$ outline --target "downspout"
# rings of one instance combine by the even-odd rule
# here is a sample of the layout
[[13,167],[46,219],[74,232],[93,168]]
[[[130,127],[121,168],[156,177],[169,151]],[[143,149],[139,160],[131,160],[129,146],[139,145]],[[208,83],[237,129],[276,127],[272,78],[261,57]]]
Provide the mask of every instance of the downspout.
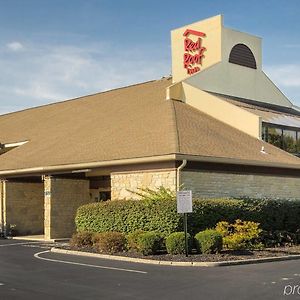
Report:
[[176,183],[176,190],[179,191],[180,187],[180,171],[186,166],[187,162],[187,160],[185,159],[183,159],[182,164],[177,168],[177,172],[176,176],[177,174]]

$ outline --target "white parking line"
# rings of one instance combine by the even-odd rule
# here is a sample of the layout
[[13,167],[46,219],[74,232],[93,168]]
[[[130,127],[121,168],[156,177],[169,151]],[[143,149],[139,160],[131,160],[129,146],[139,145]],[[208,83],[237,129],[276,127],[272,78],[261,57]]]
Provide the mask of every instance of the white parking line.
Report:
[[22,242],[20,243],[16,243],[6,244],[0,245],[0,247],[14,246],[17,245],[23,245],[38,244],[43,242]]
[[51,252],[48,250],[46,251],[39,252],[35,254],[34,253],[34,257],[42,260],[54,262],[69,264],[83,266],[96,268],[112,270],[121,271],[130,272],[134,273],[147,274],[147,272],[138,270],[127,269],[121,268],[110,267],[95,265],[80,263],[73,262],[60,260],[52,259],[41,257],[40,256],[41,254]]

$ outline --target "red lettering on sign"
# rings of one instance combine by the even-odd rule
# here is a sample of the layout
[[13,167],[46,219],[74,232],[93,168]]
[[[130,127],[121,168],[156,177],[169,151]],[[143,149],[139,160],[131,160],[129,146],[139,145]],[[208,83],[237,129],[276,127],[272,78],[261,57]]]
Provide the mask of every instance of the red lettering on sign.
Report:
[[184,33],[184,34],[182,35],[187,36],[190,34],[202,37],[205,37],[206,35],[205,33],[189,29],[187,29]]
[[[207,35],[206,34],[198,31],[187,29],[184,33],[183,35],[187,37],[184,40],[184,50],[185,52],[183,56],[183,62],[184,66],[187,70],[187,74],[191,75],[199,71],[204,57],[204,53],[206,50],[206,48],[202,46],[202,38],[200,37],[204,37]],[[190,35],[190,34],[198,36],[198,37],[197,41],[194,41],[186,36]],[[194,65],[198,65],[199,66],[194,66]]]

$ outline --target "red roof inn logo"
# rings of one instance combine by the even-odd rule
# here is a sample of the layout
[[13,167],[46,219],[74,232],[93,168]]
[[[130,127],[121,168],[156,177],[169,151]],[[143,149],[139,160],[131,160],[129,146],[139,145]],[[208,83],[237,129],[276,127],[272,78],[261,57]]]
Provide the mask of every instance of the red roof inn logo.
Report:
[[[183,36],[185,36],[184,43],[184,50],[185,52],[183,57],[184,61],[184,68],[186,68],[189,75],[191,75],[199,71],[200,71],[200,66],[202,66],[202,61],[205,56],[204,55],[205,50],[206,52],[206,48],[202,46],[202,38],[207,36],[205,35],[207,34],[197,31],[188,29],[184,32]],[[198,37],[197,41],[194,41],[188,37],[191,35]]]

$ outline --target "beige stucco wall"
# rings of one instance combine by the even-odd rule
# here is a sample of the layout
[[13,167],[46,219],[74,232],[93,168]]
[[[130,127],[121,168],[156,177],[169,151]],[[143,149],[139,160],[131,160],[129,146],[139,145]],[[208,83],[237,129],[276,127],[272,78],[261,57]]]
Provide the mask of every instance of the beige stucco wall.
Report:
[[170,189],[175,191],[176,187],[176,169],[172,169],[168,170],[152,170],[140,172],[133,172],[111,173],[111,196],[112,200],[131,199],[139,199],[139,196],[132,192],[138,191],[139,188],[144,188],[157,189],[162,186]]
[[17,234],[23,235],[26,234],[43,234],[44,218],[44,200],[43,196],[44,194],[43,183],[26,183],[18,182],[4,181],[3,193],[4,213],[4,224],[7,230],[14,224]]
[[[173,84],[182,81],[199,89],[218,93],[282,106],[291,107],[292,103],[288,99],[265,74],[262,70],[262,40],[260,37],[228,28],[223,26],[223,17],[220,15],[191,24],[185,26],[171,31],[172,69]],[[192,75],[188,75],[183,63],[184,47],[184,33],[186,29],[196,30],[206,33],[206,37],[202,38],[203,44],[206,48],[205,55],[200,71]],[[257,69],[250,68],[230,63],[229,62],[229,56],[232,49],[238,43],[245,44],[252,52],[256,61]],[[191,36],[192,40],[197,41],[197,36]],[[190,50],[189,54],[198,53]]]
[[213,95],[195,87],[185,82],[175,84],[169,87],[167,91],[167,99],[174,99],[182,101],[215,118],[250,135],[256,138],[261,138],[261,118],[254,114],[232,104],[220,99]]
[[91,202],[89,192],[89,180],[66,179],[50,177],[46,177],[44,181],[45,189],[45,238],[47,239],[71,237],[75,230],[75,223],[74,221],[77,208],[81,205]]
[[[191,76],[187,74],[187,70],[183,67],[184,43],[184,37],[183,35],[186,29],[190,29],[202,32],[206,34],[206,37],[203,38],[203,46],[207,49],[204,53],[204,57],[203,61],[202,66],[199,67],[203,70],[216,63],[221,61],[222,52],[221,49],[221,43],[222,17],[223,16],[220,15],[201,21],[178,28],[171,31],[172,64],[172,78],[173,82],[177,82]],[[195,41],[197,41],[197,37],[191,36],[190,38]]]
[[276,199],[300,199],[300,178],[295,177],[281,176],[239,174],[231,173],[200,171],[185,171],[181,173],[181,181],[186,189],[192,189],[194,197],[206,197],[210,198],[217,197],[245,197],[259,198],[266,197]]

